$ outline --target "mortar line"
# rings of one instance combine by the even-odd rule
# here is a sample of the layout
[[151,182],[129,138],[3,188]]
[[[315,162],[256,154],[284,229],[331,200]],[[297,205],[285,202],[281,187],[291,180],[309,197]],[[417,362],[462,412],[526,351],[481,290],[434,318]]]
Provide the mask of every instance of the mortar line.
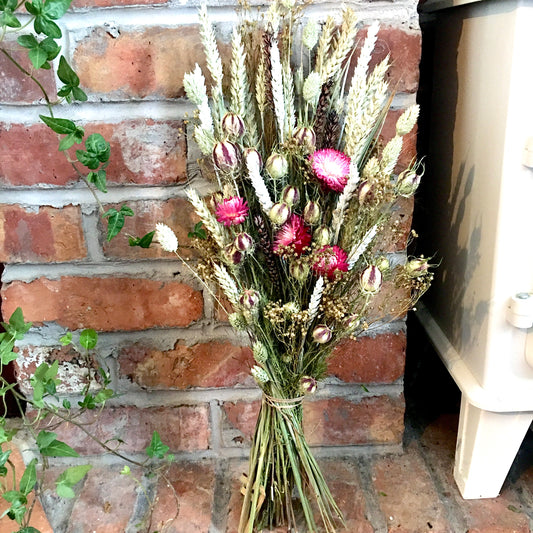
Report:
[[374,533],[388,533],[388,526],[386,518],[380,508],[371,472],[372,468],[371,458],[362,456],[357,459],[359,470],[361,483],[366,505],[366,511],[370,522],[375,529]]

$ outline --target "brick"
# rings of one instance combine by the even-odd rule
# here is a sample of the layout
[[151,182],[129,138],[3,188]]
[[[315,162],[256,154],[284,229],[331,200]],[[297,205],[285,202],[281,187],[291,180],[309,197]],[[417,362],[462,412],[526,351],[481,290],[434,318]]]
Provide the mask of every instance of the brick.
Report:
[[90,364],[92,377],[91,381],[92,386],[96,386],[95,373],[98,366],[96,359],[92,357],[86,358],[82,356],[70,346],[60,348],[37,346],[25,346],[19,350],[19,356],[15,363],[15,374],[21,390],[25,395],[33,392],[29,384],[29,380],[39,365],[44,362],[51,364],[55,361],[59,361],[58,374],[57,378],[62,381],[57,387],[57,393],[62,394],[80,393],[89,382],[89,366]]
[[[150,201],[128,202],[128,206],[132,208],[135,213],[135,217],[127,217],[121,234],[111,241],[104,244],[104,253],[106,257],[114,259],[124,259],[131,260],[160,258],[173,259],[179,265],[180,261],[174,253],[165,252],[158,244],[154,243],[147,249],[129,246],[127,235],[134,235],[140,237],[155,229],[156,223],[162,222],[171,227],[178,239],[179,245],[178,253],[184,258],[197,257],[197,252],[191,246],[188,234],[193,228],[195,223],[199,220],[191,205],[187,200],[180,198],[174,198],[164,202]],[[102,241],[106,240],[103,234],[108,230],[102,226]],[[112,207],[118,208],[116,205],[105,205],[106,210]]]
[[[4,123],[0,123],[0,183],[4,185],[24,186],[35,185],[41,183],[52,185],[63,186],[78,179],[72,167],[63,154],[58,151],[58,139],[56,134],[44,124],[37,124],[30,126],[18,124],[9,125]],[[30,151],[27,146],[33,147]]]
[[453,469],[458,421],[457,415],[443,415],[427,426],[420,439],[424,453],[444,486],[449,490],[448,496],[452,496],[458,504],[460,512],[465,518],[468,533],[529,533],[529,526],[528,509],[522,506],[518,495],[508,484],[504,484],[501,494],[497,498],[473,500],[463,500],[457,488],[453,476]]
[[[2,452],[12,450],[8,460],[12,463],[5,466],[8,468],[8,475],[3,477],[1,489],[3,493],[14,489],[13,482],[13,467],[16,474],[16,482],[18,487],[21,478],[25,470],[25,465],[18,447],[12,442],[2,444]],[[41,533],[54,533],[52,528],[45,514],[42,506],[39,500],[34,502],[34,492],[28,496],[28,509],[33,503],[33,509],[30,521],[27,525],[35,528]],[[7,516],[3,516],[0,520],[0,533],[12,533],[19,530],[19,528],[15,521],[11,520]],[[10,504],[2,498],[0,498],[0,514],[9,509]]]
[[[0,54],[0,78],[2,82],[0,85],[0,103],[17,104],[29,104],[44,101],[43,94],[36,83],[18,69],[4,54]],[[27,50],[22,48],[15,41],[4,41],[1,46],[24,68],[30,72],[33,68],[28,58]],[[34,74],[37,80],[38,79],[51,99],[53,100],[56,93],[54,74],[52,70],[40,70]]]
[[[172,407],[138,408],[130,406],[124,407],[107,407],[99,413],[89,412],[84,413],[75,421],[86,424],[90,433],[113,448],[117,445],[116,439],[121,439],[120,450],[124,452],[143,452],[150,443],[153,431],[157,431],[164,443],[170,447],[171,451],[182,451],[205,450],[209,447],[210,432],[208,405],[183,405]],[[54,431],[58,434],[57,438],[67,443],[82,455],[92,455],[105,453],[102,447],[88,436],[79,428],[71,423],[63,423]]]
[[[104,467],[94,467],[88,473],[83,492],[77,500],[73,508],[66,533],[86,533],[90,531],[100,531],[108,533],[123,533],[126,529],[137,498],[137,483],[129,476],[119,475],[122,467],[110,466]],[[131,473],[138,479],[142,470],[133,468]]]
[[404,251],[406,249],[411,230],[414,205],[414,197],[406,198],[400,197],[392,207],[391,217],[384,226],[379,238],[377,239],[373,249],[374,253],[384,253]]
[[411,533],[415,531],[429,531],[437,533],[452,533],[450,527],[446,520],[446,511],[438,496],[434,485],[422,458],[417,452],[415,447],[410,446],[403,455],[398,455],[376,459],[373,466],[373,479],[378,498],[378,502],[387,522],[389,532],[400,533]]
[[87,252],[82,227],[81,211],[78,207],[66,206],[61,209],[46,207],[39,208],[37,212],[28,211],[17,205],[0,205],[0,234],[4,237],[0,243],[0,262],[8,263],[31,262],[60,262],[80,260],[86,258]]
[[133,6],[148,5],[167,5],[169,0],[74,0],[71,5],[73,9],[80,8],[90,8],[113,7]]
[[304,402],[304,430],[309,444],[317,446],[353,445],[368,444],[398,444],[402,441],[404,426],[404,397],[396,398],[385,396],[376,396],[354,401],[342,398],[330,398]]
[[243,446],[249,446],[252,440],[258,415],[260,410],[261,400],[255,401],[246,401],[224,402],[222,406],[223,417],[222,430],[222,437],[223,445],[227,447]]
[[28,283],[16,281],[5,285],[2,290],[3,312],[9,317],[18,305],[22,305],[26,319],[37,324],[54,321],[60,325],[72,330],[90,328],[101,331],[132,330],[141,330],[153,327],[184,327],[201,318],[203,309],[202,294],[186,284],[172,281],[158,281],[129,278],[100,278],[70,277],[66,276],[57,280],[41,278]]
[[176,28],[160,27],[151,27],[144,30],[132,30],[121,27],[118,36],[112,36],[104,27],[96,27],[77,43],[73,56],[73,64],[80,78],[82,84],[91,93],[110,100],[129,98],[138,99],[147,98],[175,98],[184,96],[183,77],[185,73],[193,70],[196,64],[205,65],[205,57],[199,34],[199,27],[195,25]]
[[[404,92],[413,93],[417,91],[419,78],[419,66],[421,54],[421,36],[420,31],[408,29],[398,26],[381,26],[370,64],[370,71],[388,55],[390,55],[390,66],[386,76],[390,90],[399,93]],[[362,46],[368,30],[364,28],[357,34],[358,47]],[[359,54],[354,54],[351,64],[352,69],[355,65]],[[351,73],[349,69],[348,80],[351,80]]]
[[159,481],[151,523],[154,531],[163,531],[167,533],[204,533],[210,529],[212,512],[214,500],[215,473],[213,462],[204,460],[200,463],[185,463],[173,464],[168,472]]
[[335,348],[328,366],[329,374],[345,382],[352,383],[391,383],[400,378],[403,374],[405,363],[406,337],[404,332],[380,334],[374,337],[366,336],[360,337],[355,340],[345,339]]
[[[111,144],[111,156],[106,170],[109,184],[170,185],[183,182],[186,178],[186,144],[182,121],[156,121],[149,119],[134,119],[113,124],[107,123],[79,123],[85,129],[86,137],[93,133],[100,133]],[[78,181],[78,176],[63,154],[58,151],[58,140],[56,134],[43,124],[26,125],[16,124],[0,124],[0,183],[17,186],[43,184],[62,186]],[[27,151],[29,145],[34,149]]]
[[172,350],[162,351],[146,346],[136,345],[123,349],[119,355],[120,373],[142,387],[153,389],[164,389],[169,388],[186,389],[192,387],[230,387],[240,384],[253,384],[249,369],[254,364],[250,348],[233,344],[229,342],[214,342],[200,343],[188,346],[180,342],[176,344]]
[[376,321],[385,319],[389,322],[395,319],[403,319],[406,314],[408,305],[410,305],[411,294],[408,288],[396,287],[394,282],[392,280],[384,282],[380,290],[372,299],[367,310],[367,320],[369,324]]

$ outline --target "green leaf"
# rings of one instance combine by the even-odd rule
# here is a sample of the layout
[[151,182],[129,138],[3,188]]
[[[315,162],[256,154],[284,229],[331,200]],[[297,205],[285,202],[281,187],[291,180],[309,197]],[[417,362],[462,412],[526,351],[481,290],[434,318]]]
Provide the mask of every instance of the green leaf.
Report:
[[27,499],[26,497],[22,492],[14,490],[11,490],[6,492],[2,494],[2,497],[7,501],[13,505],[23,505],[27,503]]
[[99,404],[103,403],[114,396],[114,391],[110,389],[102,389],[95,395],[94,399],[97,404]]
[[99,190],[104,193],[107,193],[106,170],[101,169],[96,172],[90,172],[87,177],[88,183],[93,183],[97,188]]
[[98,158],[95,154],[82,150],[76,150],[76,156],[79,162],[90,169],[94,170],[99,167],[100,162]]
[[32,15],[36,16],[37,15],[41,14],[42,10],[43,4],[41,0],[34,0],[31,2],[26,2],[25,5],[26,10]]
[[203,224],[200,220],[200,222],[196,223],[194,227],[193,231],[188,233],[188,238],[193,238],[195,237],[204,240],[207,238],[207,234],[205,230],[202,226],[203,226]]
[[26,323],[24,319],[22,310],[19,306],[12,314],[9,320],[9,324],[17,333],[24,334],[31,328],[32,324],[31,322]]
[[123,475],[129,475],[131,472],[130,467],[127,465],[125,465],[121,471],[120,474]]
[[13,13],[11,9],[7,8],[0,14],[0,26],[5,26],[13,28],[18,28],[22,26],[20,22]]
[[116,209],[112,208],[102,215],[103,217],[108,219],[107,238],[108,242],[112,240],[121,230],[123,228],[125,221],[125,216],[117,211]]
[[28,56],[34,67],[34,68],[39,69],[46,63],[48,59],[48,55],[46,51],[39,47],[31,49],[28,53]]
[[86,395],[83,400],[78,402],[78,405],[83,408],[86,408],[91,410],[96,408],[96,403],[94,397],[90,394],[86,394]]
[[16,532],[19,533],[41,533],[40,531],[35,528],[31,526],[28,526],[18,530],[20,531]]
[[7,352],[2,351],[0,358],[1,364],[6,365],[15,360],[18,358],[18,354],[12,351],[5,351]]
[[69,400],[65,399],[64,398],[62,404],[65,409],[70,409],[71,407],[71,402]]
[[75,450],[65,443],[58,440],[54,440],[47,446],[43,448],[40,448],[40,452],[43,456],[56,457],[79,457],[79,454]]
[[6,450],[6,451],[0,454],[0,465],[4,466],[8,459],[10,454],[11,454],[12,450]]
[[61,134],[73,134],[79,131],[75,123],[70,120],[66,119],[49,117],[45,115],[39,115],[42,121],[56,133]]
[[151,442],[149,446],[146,450],[146,454],[151,458],[156,457],[162,459],[168,451],[169,447],[163,444],[157,431],[154,431],[152,437]]
[[72,87],[77,87],[80,81],[78,76],[70,66],[64,56],[60,56],[59,65],[57,70],[57,74],[60,80],[64,83]]
[[67,332],[66,334],[59,339],[59,342],[63,345],[61,346],[66,346],[72,343],[72,332]]
[[75,100],[85,102],[83,101],[87,101],[87,96],[85,92],[81,89],[78,87],[73,87],[72,89],[72,93],[75,99]]
[[24,495],[28,495],[34,488],[37,482],[36,467],[37,459],[33,458],[27,466],[21,478],[19,486],[20,490]]
[[80,482],[87,474],[91,469],[93,465],[81,465],[77,466],[70,467],[63,471],[57,479],[56,484],[62,483],[69,486],[73,486]]
[[76,131],[65,136],[60,142],[59,147],[59,151],[69,150],[74,144],[78,144],[82,142],[84,133],[84,130],[80,128],[77,128]]
[[47,37],[40,43],[40,47],[45,50],[48,56],[49,61],[55,59],[60,52],[61,48],[52,37]]
[[82,331],[80,335],[80,339],[79,340],[82,347],[88,350],[94,349],[98,341],[98,336],[97,332],[93,329],[88,328]]
[[155,231],[151,231],[142,237],[141,238],[129,237],[129,245],[133,247],[134,246],[138,246],[142,248],[149,248],[153,240],[154,234],[155,236]]
[[27,34],[27,35],[23,35],[19,37],[18,37],[17,41],[22,47],[30,49],[35,48],[39,46],[39,43],[33,34]]
[[53,380],[57,375],[59,368],[59,361],[55,360],[48,368],[45,373],[44,378],[46,381],[51,380]]
[[120,210],[119,212],[123,215],[126,216],[134,216],[134,212],[129,206],[125,205],[123,205]]
[[55,39],[58,39],[62,37],[62,33],[61,30],[57,24],[51,20],[46,15],[42,14],[37,16],[34,22],[34,28],[37,33],[42,33],[46,35]]
[[46,0],[44,5],[43,12],[48,18],[55,20],[60,19],[67,11],[70,6],[72,0]]
[[85,144],[87,151],[91,154],[97,157],[100,162],[104,162],[108,161],[110,153],[110,145],[104,138],[101,134],[96,133],[89,136]]
[[49,432],[44,430],[41,430],[38,435],[36,439],[36,443],[39,449],[44,448],[45,448],[51,444],[56,438],[57,434],[53,432]]
[[63,483],[60,483],[56,485],[56,491],[58,495],[62,498],[69,499],[71,499],[75,497],[75,493],[73,489],[69,486]]

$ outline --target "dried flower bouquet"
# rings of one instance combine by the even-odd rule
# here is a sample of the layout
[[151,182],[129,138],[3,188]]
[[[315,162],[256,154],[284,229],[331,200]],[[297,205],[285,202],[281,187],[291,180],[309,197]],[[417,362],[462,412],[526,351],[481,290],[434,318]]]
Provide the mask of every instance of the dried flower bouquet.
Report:
[[[188,98],[198,107],[193,138],[212,166],[215,192],[204,199],[192,188],[187,195],[201,221],[192,232],[192,240],[203,256],[194,274],[209,288],[217,283],[232,306],[230,325],[249,335],[256,364],[250,371],[264,394],[251,449],[248,475],[243,478],[244,501],[238,533],[287,524],[289,531],[296,526],[294,495],[309,531],[317,531],[317,522],[321,522],[326,532],[334,532],[344,521],[307,444],[302,429],[302,399],[316,390],[318,381],[325,377],[328,357],[339,340],[364,332],[375,321],[402,316],[427,289],[433,277],[423,256],[391,265],[386,255],[374,253],[375,243],[386,230],[397,197],[413,195],[420,181],[419,163],[414,163],[398,175],[394,174],[405,135],[414,127],[418,113],[417,105],[406,110],[396,123],[396,135],[382,148],[377,141],[391,99],[385,77],[389,64],[388,57],[370,70],[369,66],[379,27],[370,25],[356,61],[352,58],[357,40],[357,21],[353,10],[343,9],[340,27],[331,16],[321,28],[315,21],[301,22],[303,6],[289,0],[274,0],[261,22],[245,20],[233,30],[229,82],[223,84],[223,67],[205,7],[200,10],[201,32],[211,84],[209,92],[200,66],[184,77]],[[159,223],[154,237],[164,248],[177,253],[178,244],[171,229]],[[371,302],[378,293],[388,304],[385,312]],[[349,80],[347,74],[350,60],[356,64]]]

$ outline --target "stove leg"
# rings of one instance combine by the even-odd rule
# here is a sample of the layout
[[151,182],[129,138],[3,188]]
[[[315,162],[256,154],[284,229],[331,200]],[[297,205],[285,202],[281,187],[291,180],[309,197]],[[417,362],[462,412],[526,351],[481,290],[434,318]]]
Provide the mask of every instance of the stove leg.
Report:
[[456,450],[454,476],[457,484],[464,499],[490,498],[497,497],[523,439],[533,419],[533,412],[522,412],[502,413],[486,411],[469,404],[463,393]]

